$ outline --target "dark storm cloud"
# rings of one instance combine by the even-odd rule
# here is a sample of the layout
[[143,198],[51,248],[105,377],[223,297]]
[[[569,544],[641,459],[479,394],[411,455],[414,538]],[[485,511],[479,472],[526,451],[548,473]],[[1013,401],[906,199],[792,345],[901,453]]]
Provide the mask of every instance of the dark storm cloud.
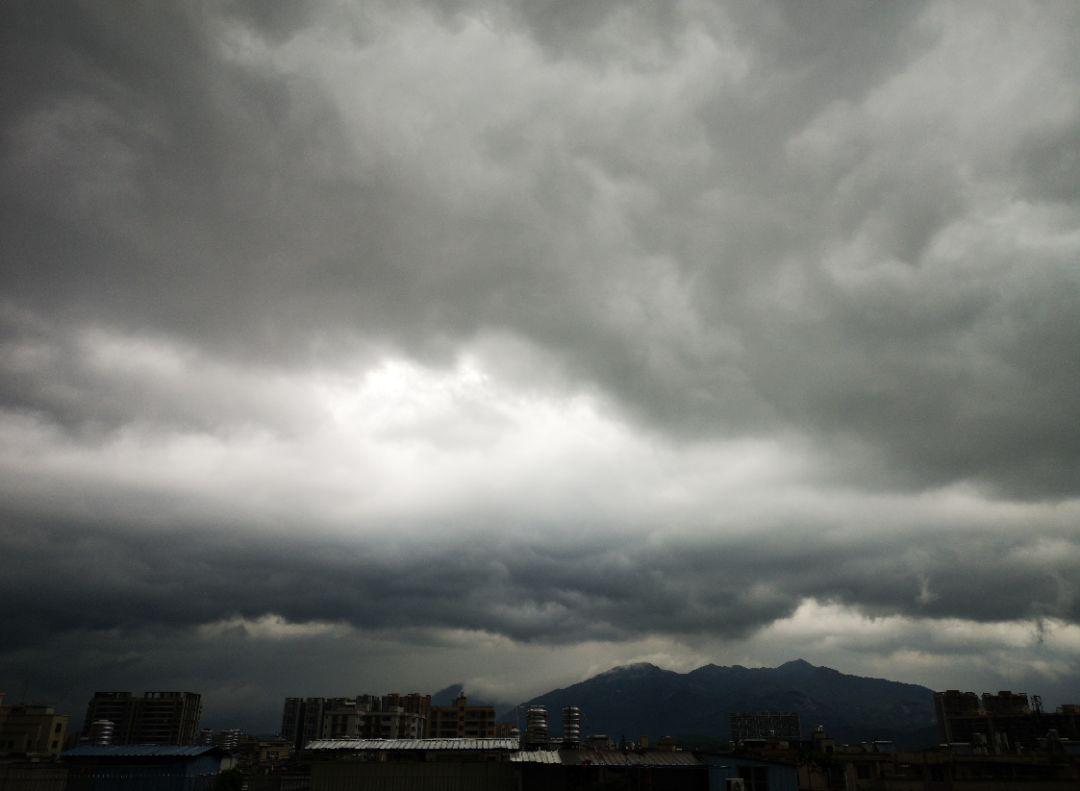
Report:
[[[515,11],[463,4],[437,6],[446,45],[478,19],[506,36],[533,38],[546,55],[528,66],[609,91],[612,128],[565,96],[547,109],[524,99],[504,113],[478,87],[469,128],[456,132],[447,115],[441,136],[401,143],[416,99],[391,92],[359,111],[372,122],[358,129],[297,42],[304,29],[326,37],[342,12],[304,3],[275,13],[242,4],[111,10],[91,5],[16,4],[6,9],[3,190],[4,290],[21,307],[124,327],[176,334],[232,359],[305,361],[355,341],[444,359],[480,331],[508,331],[553,352],[573,380],[597,383],[637,419],[678,431],[719,435],[787,426],[860,442],[891,466],[897,484],[932,485],[971,478],[1023,496],[1070,495],[1079,479],[1076,249],[1062,234],[1077,220],[1076,197],[1059,178],[1077,131],[1076,58],[1067,42],[1076,14],[1060,6],[1017,19],[1017,33],[1001,34],[992,9],[929,10],[913,4],[837,5],[811,12],[789,4],[738,4],[714,11],[688,4],[523,4]],[[1032,37],[1045,48],[1019,75],[1059,98],[1060,110],[1025,124],[1010,112],[1023,90],[981,110],[964,78],[964,25],[1017,58]],[[973,195],[982,187],[1051,202],[1018,204],[1013,229],[983,222]],[[368,10],[353,25],[407,40],[406,25],[426,19],[419,7]],[[445,181],[439,157],[460,157],[464,167],[511,174],[510,189]],[[624,34],[659,46],[649,62],[635,64]],[[358,33],[358,53],[374,51],[381,39]],[[662,93],[680,87],[679,68],[690,91],[681,103]],[[704,46],[716,47],[715,65],[694,64]],[[273,49],[297,46],[294,60],[274,59]],[[1010,120],[994,137],[979,124]],[[712,86],[695,84],[726,64]]]
[[[343,622],[365,630],[455,628],[485,631],[521,641],[566,642],[636,638],[646,634],[743,636],[791,613],[805,597],[854,605],[873,613],[994,621],[1051,617],[1074,623],[1080,620],[1080,545],[1075,536],[1048,537],[1004,536],[972,545],[947,535],[923,539],[915,549],[909,536],[875,537],[859,541],[790,541],[794,525],[745,537],[684,539],[636,538],[614,543],[586,537],[554,543],[520,534],[473,532],[449,538],[405,541],[386,536],[347,540],[288,535],[262,535],[252,540],[234,530],[135,531],[118,527],[36,524],[8,517],[2,541],[6,566],[2,602],[7,649],[69,631],[192,627],[240,617],[254,620],[270,612],[292,622]],[[42,567],[50,569],[50,585],[34,585]]]
[[[0,238],[0,429],[4,437],[0,670],[40,661],[42,646],[63,646],[66,677],[158,660],[192,650],[208,663],[245,644],[242,623],[274,615],[291,624],[347,624],[367,634],[394,631],[437,643],[437,630],[466,629],[530,645],[667,636],[749,638],[809,600],[848,606],[866,615],[991,622],[1047,618],[1080,623],[1080,556],[1074,516],[1080,478],[1080,158],[1080,59],[1075,48],[1080,12],[1067,5],[901,3],[372,3],[355,10],[328,2],[191,4],[8,3],[0,14]],[[497,405],[452,394],[430,414],[347,433],[349,400],[386,357],[446,373],[475,356],[484,374],[520,388]],[[782,448],[747,465],[765,480],[749,508],[735,485],[709,492],[709,466],[738,468],[723,442]],[[540,420],[526,453],[502,438],[547,396],[565,413],[564,435]],[[649,450],[582,458],[593,430],[599,446],[638,433]],[[570,403],[584,392],[606,420],[574,424]],[[336,663],[344,649],[316,633],[302,638]],[[220,649],[192,637],[210,624],[222,628]],[[392,388],[386,402],[424,411]],[[363,420],[380,404],[360,400]]]

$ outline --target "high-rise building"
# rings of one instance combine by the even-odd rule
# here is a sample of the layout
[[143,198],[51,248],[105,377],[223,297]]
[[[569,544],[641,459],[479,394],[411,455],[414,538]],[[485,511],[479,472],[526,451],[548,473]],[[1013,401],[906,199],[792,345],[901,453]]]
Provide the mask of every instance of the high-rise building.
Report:
[[189,745],[195,742],[199,733],[198,726],[201,715],[201,695],[190,692],[166,691],[147,691],[140,699],[128,692],[97,692],[89,702],[82,734],[88,741],[91,737],[91,729],[95,722],[107,720],[112,723],[111,744],[144,744]]
[[281,730],[281,735],[299,752],[308,741],[323,738],[359,738],[364,736],[364,717],[379,700],[371,696],[357,696],[356,698],[290,697],[285,699]]
[[306,742],[317,737],[317,729],[312,729],[307,734],[305,726],[307,711],[307,701],[322,701],[318,698],[286,697],[284,704],[280,734],[296,750],[302,749]]
[[89,740],[92,725],[96,721],[108,721],[112,723],[111,744],[129,744],[138,700],[130,692],[114,691],[97,691],[90,700],[83,726],[82,736]]
[[149,744],[188,745],[194,743],[198,732],[198,727],[201,716],[201,695],[189,692],[167,691],[145,692],[138,710],[138,714],[132,732],[132,743]]
[[[281,733],[297,751],[301,750],[308,741],[321,738],[323,725],[323,714],[327,706],[327,699],[319,697],[287,697],[284,704]],[[331,704],[336,699],[330,699]]]

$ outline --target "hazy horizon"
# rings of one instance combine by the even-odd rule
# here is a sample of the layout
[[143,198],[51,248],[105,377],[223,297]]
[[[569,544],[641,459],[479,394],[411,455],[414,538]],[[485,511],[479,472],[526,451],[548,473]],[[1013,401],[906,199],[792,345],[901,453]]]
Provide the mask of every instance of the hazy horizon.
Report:
[[846,672],[945,688],[1026,690],[1054,703],[1080,701],[1080,6],[1074,3],[906,2],[408,0],[112,4],[16,1],[4,4],[0,180],[0,691],[59,704],[78,718],[94,689],[187,689],[203,693],[208,722],[273,723],[285,696],[437,689],[457,681],[489,699],[513,701],[637,660],[684,671],[707,663],[775,666],[796,656]]

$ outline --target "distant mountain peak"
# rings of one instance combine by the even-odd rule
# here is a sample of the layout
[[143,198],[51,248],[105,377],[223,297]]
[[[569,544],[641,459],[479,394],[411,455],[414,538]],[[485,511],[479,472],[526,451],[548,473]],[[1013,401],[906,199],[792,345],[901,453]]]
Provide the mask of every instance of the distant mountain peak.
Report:
[[816,667],[804,659],[800,658],[797,658],[786,662],[779,666],[778,669],[788,668],[789,669],[795,669],[814,668]]
[[625,674],[633,674],[638,675],[644,672],[660,671],[663,669],[651,663],[645,662],[640,662],[617,666],[599,674],[599,676],[607,676]]
[[448,686],[434,693],[431,697],[431,705],[436,706],[448,706],[452,705],[455,699],[464,692],[464,684],[460,683],[456,683]]

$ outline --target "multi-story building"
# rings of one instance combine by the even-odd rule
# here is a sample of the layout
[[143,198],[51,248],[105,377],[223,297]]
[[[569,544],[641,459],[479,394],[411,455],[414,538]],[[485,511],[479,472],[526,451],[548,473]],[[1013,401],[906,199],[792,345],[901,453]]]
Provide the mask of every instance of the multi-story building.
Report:
[[738,743],[747,739],[772,739],[797,740],[801,739],[801,725],[798,713],[792,712],[758,712],[756,713],[732,713],[729,717],[731,738]]
[[979,697],[973,692],[961,692],[957,689],[934,693],[934,702],[939,741],[943,743],[961,741],[953,736],[950,726],[952,721],[958,718],[975,717],[980,716],[980,704]]
[[[710,766],[710,775],[721,782],[711,788],[737,785],[748,791],[787,789],[806,791],[993,791],[1001,788],[1010,791],[1072,791],[1080,786],[1080,744],[1046,738],[1020,752],[1001,754],[978,752],[972,744],[956,744],[915,751],[900,751],[892,741],[862,742],[858,744],[838,744],[817,725],[808,743],[779,745],[763,740],[745,743],[736,752],[701,756]],[[742,778],[742,783],[733,783],[729,778]]]
[[1012,692],[1008,690],[1002,690],[997,695],[987,692],[982,694],[982,709],[991,716],[1024,715],[1030,714],[1032,710],[1029,703],[1028,694],[1021,692]]
[[369,710],[369,706],[354,699],[336,698],[325,700],[319,730],[319,738],[334,738],[338,739],[355,738],[360,738],[364,729],[365,716]]
[[62,751],[67,733],[69,716],[56,713],[54,707],[45,705],[23,705],[0,705],[0,755],[15,755],[33,757],[57,756]]
[[378,711],[366,713],[364,720],[364,738],[411,739],[424,738],[426,720],[416,713],[408,712],[401,706],[392,706]]
[[361,717],[370,707],[372,701],[362,698],[327,698],[319,697],[297,698],[286,698],[283,713],[281,735],[288,740],[295,750],[301,750],[307,742],[321,738],[359,738],[361,734]]
[[[90,700],[83,726],[82,735],[86,741],[91,739],[91,728],[95,722],[109,722],[112,726],[110,744],[130,744],[133,723],[139,700],[130,692],[118,691],[97,691]],[[103,724],[98,726],[99,732],[106,728]]]
[[97,692],[89,703],[82,733],[87,740],[91,738],[91,729],[95,723],[107,721],[112,723],[111,744],[138,744],[189,745],[196,741],[199,733],[198,727],[201,714],[201,695],[189,692],[167,691],[147,691],[140,699],[128,692]]
[[132,743],[145,744],[188,745],[195,743],[201,712],[201,695],[189,692],[167,691],[154,691],[145,693],[140,702],[132,732]]
[[422,738],[425,734],[430,706],[430,696],[413,693],[406,695],[392,693],[384,696],[362,695],[351,698],[286,698],[283,713],[281,735],[297,750],[301,750],[307,742],[318,739],[393,738]]
[[[401,695],[397,693],[390,693],[381,697],[379,710],[384,711],[390,710],[394,707],[401,707],[406,713],[415,714],[422,718],[425,726],[430,713],[431,703],[431,696],[413,692],[406,695]],[[423,733],[423,727],[420,732]]]
[[431,706],[426,735],[430,738],[494,738],[496,733],[495,708],[488,706],[467,706],[467,696],[461,693],[450,707]]
[[1054,713],[1043,712],[1038,696],[1034,697],[1035,706],[1031,705],[1027,694],[1002,691],[997,694],[984,693],[980,699],[974,692],[947,691],[934,693],[939,739],[943,744],[970,744],[995,754],[1014,752],[1019,748],[1031,748],[1053,730],[1059,738],[1080,739],[1080,710],[1071,705],[1062,706]]
[[289,741],[295,750],[301,750],[306,743],[319,737],[325,699],[313,697],[304,698],[300,697],[287,697],[284,704],[281,731],[281,736]]

